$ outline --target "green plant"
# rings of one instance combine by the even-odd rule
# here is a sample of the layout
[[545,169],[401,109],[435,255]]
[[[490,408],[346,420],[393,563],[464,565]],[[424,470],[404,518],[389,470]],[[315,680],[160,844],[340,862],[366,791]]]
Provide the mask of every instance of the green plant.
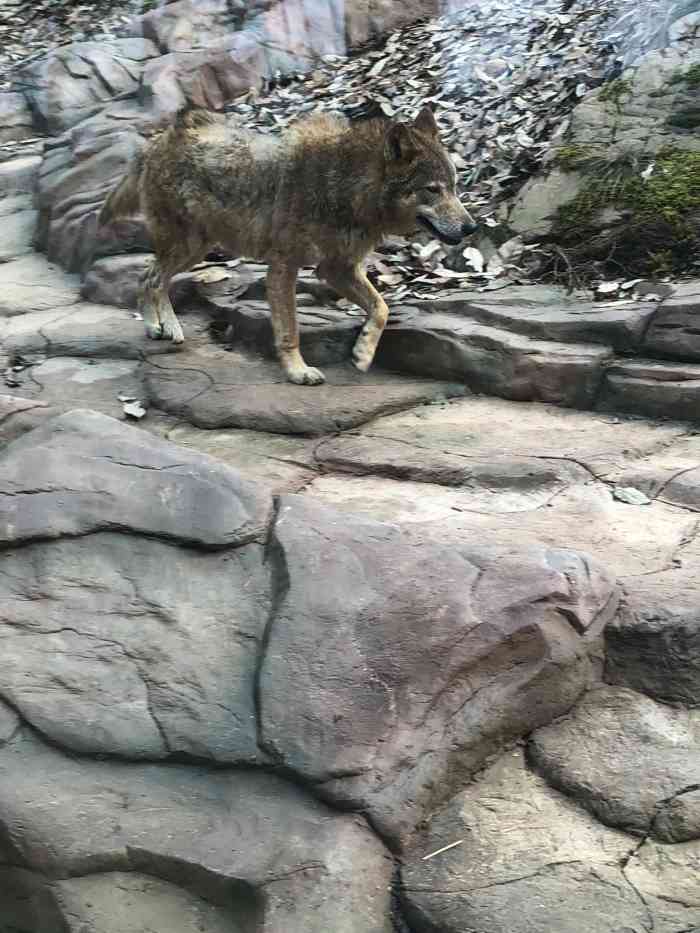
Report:
[[617,78],[607,83],[599,93],[598,98],[601,102],[613,102],[619,109],[620,103],[620,97],[631,94],[632,90],[631,82],[627,79]]
[[[570,252],[574,262],[611,262],[627,271],[660,275],[686,267],[696,260],[700,233],[700,153],[668,147],[656,155],[652,174],[642,177],[642,171],[652,163],[650,157],[643,161],[631,156],[605,162],[601,159],[589,160],[583,188],[573,200],[559,209],[555,220],[554,241]],[[605,207],[615,207],[622,216],[605,231],[597,218]]]
[[686,83],[689,87],[696,88],[700,87],[700,64],[692,65],[684,72],[677,72],[669,79],[669,83],[672,84]]

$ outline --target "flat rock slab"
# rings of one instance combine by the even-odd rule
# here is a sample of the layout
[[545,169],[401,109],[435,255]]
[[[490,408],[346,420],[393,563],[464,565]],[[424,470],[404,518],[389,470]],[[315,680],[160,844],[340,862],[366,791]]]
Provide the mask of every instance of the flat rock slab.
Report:
[[0,317],[9,317],[37,311],[52,311],[73,305],[79,300],[79,277],[67,274],[56,265],[49,263],[43,255],[36,253],[31,253],[9,262],[0,263]]
[[20,372],[11,374],[20,386],[5,389],[7,392],[21,398],[47,402],[55,409],[62,411],[72,408],[84,408],[98,411],[113,418],[124,420],[123,403],[119,399],[119,395],[144,400],[145,396],[139,362],[135,360],[99,360],[65,357],[56,357],[28,367]]
[[[700,444],[696,445],[687,427],[681,424],[655,423],[637,418],[563,410],[557,406],[537,403],[524,405],[490,397],[473,397],[463,400],[454,400],[443,406],[430,406],[380,418],[360,428],[357,433],[379,439],[388,439],[429,450],[487,460],[506,456],[512,460],[523,458],[559,459],[582,465],[598,478],[619,477],[626,468],[635,469],[644,457],[670,458],[669,472],[679,471],[700,461]],[[683,459],[672,456],[678,449]]]
[[573,344],[537,339],[473,321],[456,314],[423,311],[415,307],[403,307],[391,317],[380,344],[377,359],[380,364],[402,371],[435,378],[450,378],[464,382],[474,391],[521,401],[546,401],[578,408],[591,408],[606,365],[613,356],[607,347],[587,343]]
[[[106,906],[105,873],[129,872],[134,885],[144,876],[178,887],[181,906],[187,891],[207,902],[220,924],[203,928],[206,933],[228,930],[252,930],[269,933],[391,933],[389,911],[392,862],[379,840],[358,817],[337,814],[282,779],[258,771],[218,772],[199,767],[76,760],[47,747],[26,732],[15,737],[0,752],[0,805],[8,827],[3,860],[35,874],[54,894],[63,918],[69,904],[77,905],[79,919],[85,922]],[[162,919],[172,908],[172,888],[153,929],[159,933],[174,933],[179,927],[163,928]],[[14,887],[0,886],[0,907],[14,898]],[[143,914],[124,918],[137,931],[145,930]],[[119,898],[119,918],[134,892],[132,888]],[[36,894],[35,907],[48,910]],[[73,933],[86,926],[65,926]],[[187,933],[203,927],[189,926]]]
[[[167,438],[173,442],[209,455],[236,469],[243,478],[268,488],[274,493],[297,492],[317,476],[318,470],[314,452],[318,441],[293,436],[269,434],[263,432],[240,429],[216,430],[204,430],[187,425],[178,424],[167,431]],[[149,428],[150,415],[143,427]]]
[[693,508],[698,498],[693,490],[698,480],[695,472],[700,464],[700,436],[688,425],[684,434],[674,437],[668,435],[664,440],[663,432],[666,425],[653,425],[659,432],[660,443],[657,450],[639,450],[638,455],[627,458],[605,476],[607,480],[621,486],[632,486],[639,489],[652,498],[689,508]]
[[321,441],[316,450],[316,459],[325,469],[359,475],[378,475],[392,478],[428,482],[450,487],[464,487],[491,492],[516,490],[526,493],[545,487],[551,490],[573,483],[584,483],[590,480],[590,473],[578,463],[561,458],[557,459],[497,456],[487,458],[447,452],[415,445],[408,439],[402,441],[368,435],[346,433],[340,436]]
[[664,570],[670,566],[684,542],[695,534],[697,522],[693,515],[659,503],[643,506],[632,506],[616,500],[608,487],[594,483],[547,487],[525,494],[515,489],[492,493],[379,477],[361,477],[326,475],[314,480],[306,492],[335,508],[384,522],[410,523],[415,532],[438,529],[444,540],[457,544],[466,540],[483,540],[495,545],[507,546],[516,543],[525,548],[538,541],[553,547],[571,547],[599,556],[623,578]]
[[[177,352],[179,347],[168,340],[151,340],[146,335],[142,318],[134,312],[105,305],[96,305],[83,302],[61,308],[59,312],[36,312],[8,321],[4,343],[6,351],[18,355],[40,352],[49,357],[80,357],[124,359],[141,359],[148,355]],[[190,316],[185,323],[185,335],[191,338],[206,329],[208,321]]]
[[274,759],[316,784],[325,798],[368,811],[375,826],[400,845],[422,817],[481,767],[486,757],[511,738],[529,731],[537,720],[549,720],[571,706],[588,680],[588,661],[580,636],[614,601],[616,586],[603,570],[583,555],[539,548],[517,554],[444,546],[437,536],[427,543],[404,535],[399,528],[329,511],[305,497],[282,496],[274,532],[273,552],[288,581],[280,595],[260,676],[261,742]]
[[[693,930],[700,919],[700,905],[697,898],[697,872],[700,868],[700,843],[669,846],[647,841],[640,847],[634,837],[602,825],[574,803],[553,790],[540,777],[527,770],[519,750],[500,759],[431,818],[427,828],[417,836],[403,859],[402,896],[406,916],[417,928],[445,931],[477,930],[481,933],[565,933],[658,930],[664,931]],[[447,851],[425,858],[456,842],[460,843]]]
[[[259,764],[267,759],[258,752],[253,682],[269,613],[269,578],[260,544],[208,555],[148,538],[108,532],[55,542],[39,542],[2,553],[5,571],[0,579],[0,644],[3,656],[0,695],[53,744],[77,753],[154,760],[176,754],[226,763]],[[164,499],[172,492],[166,480],[161,487]],[[92,466],[95,485],[105,485]]]
[[[600,687],[591,691],[565,719],[534,732],[529,745],[529,758],[550,784],[575,798],[605,823],[642,836],[649,834],[665,843],[700,837],[700,798],[695,792],[700,784],[700,712],[670,708],[634,691],[619,687]],[[671,803],[686,810],[683,819],[669,817],[664,810]]]
[[[582,933],[648,929],[648,915],[641,897],[627,881],[621,864],[635,845],[635,840],[624,833],[605,827],[526,768],[521,750],[506,754],[430,819],[427,828],[417,835],[403,859],[402,895],[405,911],[414,928],[447,931],[477,930],[481,933]],[[424,858],[457,841],[459,845],[429,859]]]
[[45,402],[7,395],[0,395],[0,444],[5,444],[38,426],[48,419],[61,413]]
[[603,411],[626,411],[653,417],[683,419],[693,422],[700,420],[700,365],[689,363],[666,363],[650,360],[616,363],[607,370],[596,408]]
[[256,487],[242,480],[236,472],[207,456],[187,450],[92,411],[75,411],[62,415],[5,447],[0,464],[0,542],[15,544],[35,539],[80,535],[104,529],[116,529],[214,548],[240,545],[261,538],[266,532],[271,504],[269,497]]
[[214,346],[196,348],[150,363],[145,370],[146,387],[152,404],[201,428],[239,427],[284,434],[319,435],[355,427],[381,414],[409,408],[423,403],[467,394],[464,386],[451,383],[418,380],[374,369],[362,375],[349,364],[325,369],[327,384],[320,386],[296,386],[287,382],[280,368],[275,362],[228,352]]
[[603,344],[618,350],[633,350],[639,346],[649,322],[657,310],[651,302],[621,303],[611,306],[570,298],[563,289],[545,286],[511,286],[492,293],[479,294],[472,290],[457,292],[434,301],[416,302],[417,306],[427,311],[445,312],[542,340]]

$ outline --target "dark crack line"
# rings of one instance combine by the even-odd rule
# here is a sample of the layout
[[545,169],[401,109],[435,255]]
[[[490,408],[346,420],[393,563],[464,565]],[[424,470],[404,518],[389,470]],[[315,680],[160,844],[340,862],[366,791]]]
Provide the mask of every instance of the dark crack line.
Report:
[[253,694],[256,723],[257,744],[261,751],[270,756],[272,760],[281,763],[281,755],[266,743],[263,724],[263,697],[262,680],[263,668],[278,613],[290,586],[290,578],[285,554],[281,544],[275,539],[275,531],[281,503],[280,497],[276,495],[273,499],[273,512],[271,516],[268,531],[268,536],[265,546],[264,563],[270,567],[270,609],[260,643],[253,683]]
[[463,896],[467,897],[479,892],[513,884],[532,879],[559,867],[573,865],[585,865],[581,860],[564,860],[545,864],[535,871],[525,875],[474,887],[465,889],[439,889],[431,887],[404,887],[403,891],[410,894],[420,893]]

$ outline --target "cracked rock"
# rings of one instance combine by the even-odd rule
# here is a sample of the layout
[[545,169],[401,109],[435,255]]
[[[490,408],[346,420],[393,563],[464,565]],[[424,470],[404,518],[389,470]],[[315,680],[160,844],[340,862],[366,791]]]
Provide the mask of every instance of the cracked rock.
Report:
[[[404,859],[402,900],[413,928],[445,933],[462,933],[473,930],[485,933],[606,933],[625,930],[647,931],[647,910],[625,878],[619,866],[635,842],[630,836],[603,826],[576,805],[546,785],[545,781],[527,770],[520,750],[506,754],[430,818],[426,829],[418,833]],[[424,861],[424,857],[459,839],[460,845]]]
[[[28,906],[17,902],[17,881],[21,881],[34,911],[32,932],[55,933],[58,915],[71,933],[93,929],[106,933],[141,932],[156,891],[160,891],[154,933],[221,933],[222,929],[244,933],[390,933],[389,892],[393,863],[379,840],[359,817],[338,814],[278,777],[258,771],[210,771],[200,766],[162,765],[78,760],[46,747],[26,728],[0,751],[0,795],[2,868],[0,878],[0,916],[4,922],[12,910]],[[208,926],[162,926],[176,907],[191,910],[196,903]],[[121,887],[118,916],[126,925],[114,926],[108,911]],[[139,912],[122,917],[127,904],[137,902]],[[129,872],[122,885],[119,873]],[[15,869],[6,883],[8,867]]]
[[273,537],[276,560],[288,580],[280,594],[260,677],[262,742],[268,753],[316,785],[325,798],[364,808],[384,833],[396,840],[404,840],[423,816],[483,765],[485,759],[507,741],[568,710],[588,682],[588,659],[573,619],[585,627],[613,599],[614,585],[594,564],[568,552],[491,553],[477,547],[455,546],[413,538],[396,527],[333,512],[303,497],[283,496]]
[[176,753],[224,762],[259,763],[265,759],[257,750],[254,677],[268,612],[269,584],[260,544],[208,555],[155,540],[106,532],[57,542],[31,544],[5,552],[0,580],[0,644],[3,656],[0,695],[55,744],[83,754],[108,754],[130,759],[158,759]]
[[[664,812],[665,807],[686,790],[693,790],[700,786],[700,711],[671,709],[629,689],[603,686],[591,691],[565,719],[535,731],[530,741],[529,754],[532,762],[550,783],[573,797],[605,823],[644,837],[648,834],[661,841],[678,842],[677,821]],[[686,813],[678,825],[698,828],[699,816]],[[698,801],[696,796],[683,802],[684,810],[692,812]],[[688,830],[680,829],[681,839]]]
[[0,461],[0,541],[6,544],[17,544],[37,539],[80,535],[103,529],[117,529],[210,548],[237,546],[264,537],[272,502],[259,488],[242,480],[237,473],[212,458],[182,448],[95,412],[76,410],[56,418],[8,445]]

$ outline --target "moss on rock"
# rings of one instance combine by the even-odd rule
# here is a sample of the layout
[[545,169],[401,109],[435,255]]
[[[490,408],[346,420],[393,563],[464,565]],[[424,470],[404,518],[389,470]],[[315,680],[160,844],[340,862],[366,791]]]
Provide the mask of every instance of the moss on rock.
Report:
[[[652,158],[642,162],[631,159],[621,159],[589,167],[586,183],[576,198],[558,210],[552,240],[569,251],[573,261],[610,262],[631,272],[656,274],[681,270],[697,260],[700,243],[700,152],[669,148],[657,153],[651,175],[645,178],[641,172],[651,166]],[[611,207],[619,211],[620,218],[605,229],[599,218],[604,210]]]

